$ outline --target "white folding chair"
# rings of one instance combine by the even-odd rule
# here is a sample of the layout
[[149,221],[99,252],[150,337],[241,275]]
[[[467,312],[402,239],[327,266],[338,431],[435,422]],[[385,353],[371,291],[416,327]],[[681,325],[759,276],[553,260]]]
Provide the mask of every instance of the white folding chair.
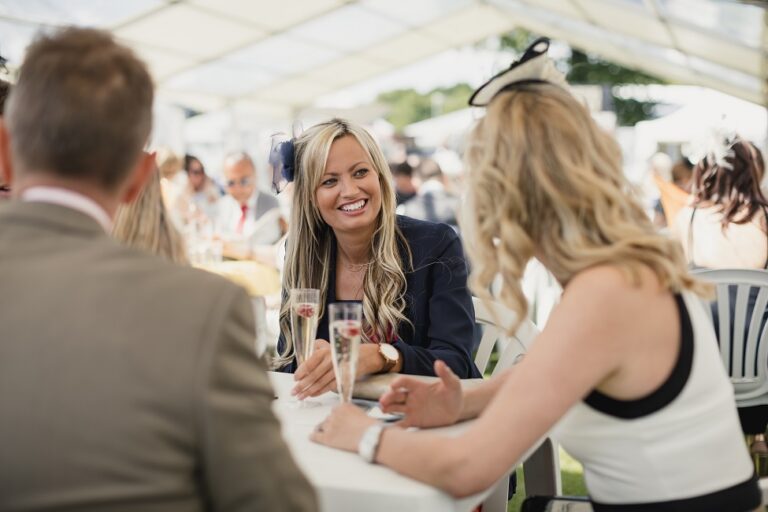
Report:
[[[716,285],[716,312],[719,325],[716,334],[719,342],[721,358],[734,386],[737,407],[745,407],[768,404],[768,322],[763,326],[763,320],[768,302],[768,272],[761,270],[733,269],[695,270],[695,276]],[[705,312],[712,317],[709,301],[704,300]],[[750,299],[754,300],[753,307],[749,307]]]
[[[499,351],[499,358],[492,372],[492,376],[520,361],[540,332],[531,320],[525,319],[512,335],[508,334],[517,317],[515,313],[504,305],[495,301],[487,302],[473,296],[476,321],[483,329],[481,341],[475,357],[475,363],[479,370],[484,373],[488,366],[494,347]],[[561,480],[558,449],[550,439],[546,437],[541,444],[522,464],[525,478],[526,495],[557,495],[561,493]],[[492,493],[483,503],[483,511],[507,511],[508,481],[505,477],[497,485]]]
[[476,322],[482,326],[483,332],[475,358],[475,363],[479,370],[485,374],[495,347],[499,353],[498,361],[492,372],[492,376],[517,363],[524,355],[539,332],[538,328],[529,320],[525,319],[512,336],[507,334],[517,318],[514,312],[499,302],[487,302],[473,296],[473,304]]

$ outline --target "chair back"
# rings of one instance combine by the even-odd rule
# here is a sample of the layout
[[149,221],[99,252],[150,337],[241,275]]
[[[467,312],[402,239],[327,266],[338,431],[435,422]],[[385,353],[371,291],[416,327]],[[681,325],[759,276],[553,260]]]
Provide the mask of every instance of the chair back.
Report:
[[499,359],[492,372],[493,375],[517,363],[524,355],[539,332],[538,328],[528,319],[524,320],[513,335],[509,336],[507,333],[516,320],[517,316],[513,311],[497,301],[485,301],[473,296],[473,305],[475,310],[476,322],[483,327],[483,334],[475,358],[475,364],[483,374],[487,368],[495,346],[499,351]]
[[768,272],[761,270],[735,269],[694,270],[695,276],[714,284],[716,288],[716,299],[711,303],[705,299],[705,310],[713,321],[717,335],[722,360],[734,386],[737,405],[741,407],[768,404],[768,332],[766,308],[768,304]]
[[[530,348],[534,340],[539,335],[539,330],[533,322],[526,318],[511,336],[507,334],[517,319],[516,313],[497,301],[486,301],[473,296],[473,303],[477,323],[483,327],[483,333],[474,363],[483,374],[487,368],[494,348],[499,349],[499,358],[492,372],[492,376],[517,363]],[[535,449],[530,451],[523,465],[523,469],[527,493],[553,495],[560,493],[562,489],[558,449],[551,439],[545,438]],[[483,509],[492,512],[506,512],[508,496],[506,482],[503,478],[483,504]]]

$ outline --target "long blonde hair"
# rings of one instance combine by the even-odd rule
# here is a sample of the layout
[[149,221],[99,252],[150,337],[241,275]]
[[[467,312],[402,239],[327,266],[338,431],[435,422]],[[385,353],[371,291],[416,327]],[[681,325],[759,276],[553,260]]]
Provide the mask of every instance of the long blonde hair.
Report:
[[188,263],[184,242],[181,236],[172,223],[162,199],[159,173],[158,169],[154,169],[151,176],[139,196],[133,203],[119,207],[115,216],[112,232],[112,236],[126,245],[140,249],[163,257],[174,262],[184,264]]
[[471,135],[466,156],[470,171],[469,215],[463,217],[463,232],[469,239],[466,245],[473,264],[470,282],[474,292],[487,299],[489,286],[498,272],[502,279],[501,299],[523,318],[528,309],[520,284],[520,279],[527,263],[536,253],[542,255],[548,268],[564,287],[580,271],[599,264],[611,264],[623,269],[632,283],[639,284],[639,270],[643,264],[653,271],[663,286],[673,291],[689,289],[705,294],[708,288],[688,274],[680,244],[657,233],[622,173],[620,149],[614,140],[597,126],[586,109],[563,87],[536,82],[500,94],[489,104],[485,117],[478,122]]
[[381,189],[382,205],[376,221],[377,225],[370,246],[372,264],[367,265],[363,287],[364,337],[366,341],[387,339],[391,333],[396,333],[400,322],[409,322],[404,314],[405,271],[399,248],[405,251],[406,265],[411,264],[409,247],[396,222],[395,208],[396,203],[390,170],[382,151],[369,133],[361,127],[342,119],[334,119],[309,128],[295,142],[295,177],[290,229],[286,244],[286,254],[283,278],[283,299],[280,312],[280,328],[285,341],[285,350],[273,360],[273,366],[278,368],[290,362],[294,356],[290,327],[290,307],[287,291],[294,288],[315,288],[320,290],[320,317],[325,309],[325,298],[328,287],[336,284],[329,282],[331,257],[336,241],[331,228],[324,221],[316,204],[316,191],[323,175],[331,146],[335,140],[347,136],[354,137],[367,153],[377,175]]

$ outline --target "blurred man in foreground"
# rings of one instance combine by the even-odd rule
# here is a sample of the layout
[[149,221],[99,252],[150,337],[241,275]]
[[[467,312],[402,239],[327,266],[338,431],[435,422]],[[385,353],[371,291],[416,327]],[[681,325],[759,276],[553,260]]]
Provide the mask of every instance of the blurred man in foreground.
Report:
[[270,407],[273,396],[263,366],[253,353],[254,319],[245,291],[214,275],[179,266],[123,246],[107,236],[117,205],[134,200],[152,171],[152,157],[141,151],[151,131],[153,88],[144,64],[104,32],[70,28],[35,41],[29,48],[0,127],[0,171],[13,185],[14,199],[0,208],[0,325],[0,440],[0,510],[198,511],[315,510],[315,496],[291,458]]

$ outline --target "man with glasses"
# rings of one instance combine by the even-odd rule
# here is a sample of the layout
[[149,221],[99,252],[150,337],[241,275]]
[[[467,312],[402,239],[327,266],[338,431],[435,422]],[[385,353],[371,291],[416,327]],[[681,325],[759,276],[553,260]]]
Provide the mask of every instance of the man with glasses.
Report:
[[246,152],[237,152],[229,155],[225,158],[223,170],[227,195],[220,202],[216,228],[229,247],[227,252],[235,256],[246,257],[252,255],[257,248],[273,244],[278,241],[282,234],[281,225],[281,215],[277,198],[257,189],[255,164]]

